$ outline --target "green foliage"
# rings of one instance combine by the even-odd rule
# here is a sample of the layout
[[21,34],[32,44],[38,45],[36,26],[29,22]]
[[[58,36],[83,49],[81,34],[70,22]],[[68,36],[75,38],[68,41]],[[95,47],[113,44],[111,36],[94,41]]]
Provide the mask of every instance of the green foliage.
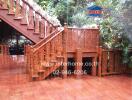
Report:
[[[38,4],[42,6],[43,8],[43,9],[47,10],[47,12],[51,15],[53,15],[57,16],[63,26],[66,21],[67,23],[67,24],[72,26],[75,21],[76,20],[80,21],[74,24],[76,24],[76,25],[80,27],[80,26],[80,22],[83,21],[84,20],[84,16],[81,17],[81,19],[78,13],[80,13],[82,9],[86,8],[87,2],[87,0],[39,0]],[[83,11],[82,10],[82,15],[84,15]],[[85,17],[85,21],[87,20]],[[81,25],[85,25],[83,24],[81,24]],[[77,19],[75,19],[76,17]]]
[[87,16],[86,15],[84,11],[83,13],[81,12],[79,13],[78,13],[72,16],[72,26],[82,27],[83,26],[88,24]]

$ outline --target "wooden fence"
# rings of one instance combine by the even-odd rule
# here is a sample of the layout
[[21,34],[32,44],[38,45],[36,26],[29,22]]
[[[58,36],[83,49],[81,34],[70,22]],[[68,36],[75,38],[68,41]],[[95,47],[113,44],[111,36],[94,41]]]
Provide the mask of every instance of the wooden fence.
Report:
[[120,50],[105,50],[101,49],[100,54],[100,67],[98,71],[101,76],[110,75],[119,74],[126,73],[128,68],[128,65],[127,64],[123,64],[122,55],[122,51]]
[[11,65],[11,61],[10,63],[11,57],[7,54],[9,54],[9,49],[7,45],[0,45],[0,69],[3,69],[8,68],[9,65]]
[[9,47],[6,45],[0,45],[0,54],[8,55],[9,53]]

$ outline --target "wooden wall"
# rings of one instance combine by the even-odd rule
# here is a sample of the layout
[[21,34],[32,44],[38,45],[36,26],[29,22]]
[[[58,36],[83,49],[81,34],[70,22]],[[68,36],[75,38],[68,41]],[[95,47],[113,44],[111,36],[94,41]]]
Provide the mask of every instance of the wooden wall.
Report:
[[66,32],[67,36],[66,34],[67,49],[68,52],[75,52],[77,48],[81,48],[82,50],[82,52],[96,52],[97,50],[97,48],[99,44],[99,30],[97,29],[85,29],[71,28],[67,28]]

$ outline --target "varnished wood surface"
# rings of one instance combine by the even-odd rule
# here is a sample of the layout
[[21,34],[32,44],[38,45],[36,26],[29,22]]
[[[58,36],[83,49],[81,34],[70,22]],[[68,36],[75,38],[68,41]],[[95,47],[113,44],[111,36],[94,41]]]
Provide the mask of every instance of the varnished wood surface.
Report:
[[99,46],[98,41],[99,43],[99,30],[97,29],[98,30],[92,29],[76,29],[72,28],[70,29],[68,28],[66,32],[67,36],[66,37],[67,42],[66,40],[67,44],[67,51],[70,52],[75,52],[77,48],[81,48],[82,50],[82,52],[97,52],[97,47]]
[[54,78],[47,80],[40,81],[34,82],[29,82],[26,73],[25,68],[23,63],[21,63],[23,60],[23,56],[17,57],[14,56],[14,61],[15,61],[19,62],[12,67],[10,65],[9,68],[5,69],[2,69],[2,65],[0,68],[0,100],[132,100],[132,77],[126,75],[122,75],[108,76],[100,78],[100,77],[87,76],[83,76],[79,79],[78,79],[75,77],[69,77],[66,79],[58,78]]

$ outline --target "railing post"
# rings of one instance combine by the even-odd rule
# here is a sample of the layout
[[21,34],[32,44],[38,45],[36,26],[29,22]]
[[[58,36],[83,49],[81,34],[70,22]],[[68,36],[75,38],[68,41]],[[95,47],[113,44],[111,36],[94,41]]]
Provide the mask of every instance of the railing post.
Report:
[[95,56],[92,60],[92,76],[96,76],[97,68],[97,58]]
[[63,70],[63,78],[67,78],[67,61],[68,63],[67,58],[67,54],[66,50],[63,50],[64,60],[63,67],[64,65]]
[[98,67],[98,76],[101,77],[102,71],[101,72],[102,69],[102,65],[101,67],[102,62],[101,64],[102,60],[102,47],[99,47],[98,54],[99,58]]
[[62,38],[63,40],[62,39],[63,43],[63,51],[64,59],[64,63],[63,74],[63,78],[67,78],[67,62],[68,64],[67,58],[68,60],[67,53],[67,44],[66,46],[67,42],[67,24],[65,22],[64,31],[64,35],[63,33],[64,37],[63,35],[64,38]]
[[76,65],[75,63],[76,67],[75,73],[77,77],[77,78],[81,78],[80,77],[82,73],[82,52],[81,48],[77,48],[76,53]]

